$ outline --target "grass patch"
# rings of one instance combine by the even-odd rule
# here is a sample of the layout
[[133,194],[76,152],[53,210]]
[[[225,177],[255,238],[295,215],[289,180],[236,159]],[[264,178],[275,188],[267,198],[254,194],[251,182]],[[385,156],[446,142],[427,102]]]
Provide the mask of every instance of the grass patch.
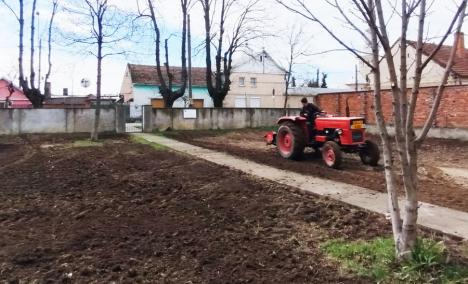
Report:
[[446,250],[443,244],[430,240],[419,240],[408,260],[398,263],[395,258],[394,243],[392,237],[388,238],[379,238],[368,241],[362,241],[348,242],[340,239],[328,241],[321,246],[322,250],[331,258],[341,263],[344,268],[362,277],[368,277],[373,279],[379,283],[466,283],[468,280],[468,267],[452,263],[448,261]]
[[132,135],[131,138],[130,138],[133,143],[136,143],[150,146],[155,150],[160,151],[164,151],[168,149],[169,148],[165,146],[157,143],[151,142],[141,137]]
[[77,140],[73,142],[71,146],[76,148],[85,147],[102,147],[103,145],[103,143],[101,142],[97,142],[89,140],[91,139],[87,139],[85,140]]

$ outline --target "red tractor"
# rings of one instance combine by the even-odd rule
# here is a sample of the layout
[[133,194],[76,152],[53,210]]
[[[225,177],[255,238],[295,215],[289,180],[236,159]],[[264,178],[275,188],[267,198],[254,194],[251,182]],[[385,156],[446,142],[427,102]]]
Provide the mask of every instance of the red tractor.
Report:
[[276,145],[279,153],[283,157],[287,159],[297,160],[301,157],[306,146],[313,148],[317,153],[321,153],[323,160],[328,167],[335,168],[339,168],[342,162],[342,152],[359,154],[364,165],[377,166],[380,158],[380,152],[376,143],[366,139],[365,130],[366,128],[365,119],[361,117],[337,117],[321,116],[316,118],[315,123],[315,137],[310,137],[309,129],[306,118],[301,116],[289,116],[280,118],[278,122],[279,126],[278,132],[270,132],[265,135],[268,145]]

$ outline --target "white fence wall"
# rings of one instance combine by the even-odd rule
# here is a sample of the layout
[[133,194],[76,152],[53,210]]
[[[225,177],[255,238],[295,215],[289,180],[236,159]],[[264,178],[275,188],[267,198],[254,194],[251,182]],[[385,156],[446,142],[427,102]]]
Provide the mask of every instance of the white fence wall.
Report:
[[[94,109],[0,109],[0,135],[11,135],[37,133],[80,133],[91,132],[94,122]],[[100,132],[116,132],[117,122],[116,109],[101,109]]]
[[[279,118],[285,115],[285,109],[273,108],[224,108],[220,109],[214,108],[210,108],[196,109],[196,118],[188,118],[184,117],[184,109],[152,109],[151,106],[144,106],[143,122],[144,132],[152,132],[158,130],[174,129],[175,130],[214,129],[237,129],[244,128],[265,127],[274,126]],[[299,115],[300,109],[288,109],[286,112],[287,115]]]

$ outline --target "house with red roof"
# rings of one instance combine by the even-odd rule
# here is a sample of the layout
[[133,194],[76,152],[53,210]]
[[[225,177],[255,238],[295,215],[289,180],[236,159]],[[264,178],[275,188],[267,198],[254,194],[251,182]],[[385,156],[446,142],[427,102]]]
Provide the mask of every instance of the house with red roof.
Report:
[[8,80],[1,78],[0,81],[0,108],[32,108],[33,106],[32,104],[24,94],[19,88],[15,86]]
[[[426,67],[422,75],[421,87],[433,87],[439,85],[449,59],[452,48],[452,46],[444,45],[434,56],[430,63]],[[464,34],[461,33],[455,36],[460,37],[456,49],[456,54],[454,64],[451,70],[449,79],[447,85],[468,85],[468,51],[465,47],[465,41]],[[415,68],[414,64],[416,56],[416,46],[417,42],[413,41],[408,41],[408,46],[407,51],[409,74],[415,74]],[[390,77],[386,60],[382,59],[380,66],[380,68],[382,79],[382,89],[390,89],[391,87]],[[425,43],[423,46],[423,62],[437,49],[437,44],[429,43]],[[397,41],[392,48],[397,71],[398,73],[399,69],[401,55],[399,41]],[[370,69],[363,64],[361,70],[363,76],[369,78],[370,86],[371,88],[373,78],[371,74]],[[410,87],[414,84],[411,76],[408,79],[408,86]]]

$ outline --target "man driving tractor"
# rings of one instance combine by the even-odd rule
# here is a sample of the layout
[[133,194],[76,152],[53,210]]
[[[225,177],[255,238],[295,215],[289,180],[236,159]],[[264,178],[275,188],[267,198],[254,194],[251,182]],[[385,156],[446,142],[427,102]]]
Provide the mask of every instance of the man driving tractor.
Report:
[[362,163],[373,167],[377,166],[380,158],[380,153],[379,146],[374,142],[366,138],[366,122],[364,117],[356,116],[326,116],[320,114],[325,114],[317,105],[308,102],[307,98],[303,98],[301,102],[303,106],[300,116],[287,116],[281,117],[278,121],[279,128],[277,132],[271,131],[264,136],[268,145],[275,145],[281,157],[293,160],[299,160],[307,147],[314,149],[316,153],[321,153],[323,160],[328,167],[333,168],[340,168],[343,156],[342,153],[357,153],[361,159]]
[[315,120],[318,114],[322,113],[322,111],[317,105],[308,102],[307,98],[303,97],[301,101],[301,102],[303,106],[301,113],[299,114],[307,119],[307,127],[310,134],[309,136],[309,140],[313,142],[315,135]]

